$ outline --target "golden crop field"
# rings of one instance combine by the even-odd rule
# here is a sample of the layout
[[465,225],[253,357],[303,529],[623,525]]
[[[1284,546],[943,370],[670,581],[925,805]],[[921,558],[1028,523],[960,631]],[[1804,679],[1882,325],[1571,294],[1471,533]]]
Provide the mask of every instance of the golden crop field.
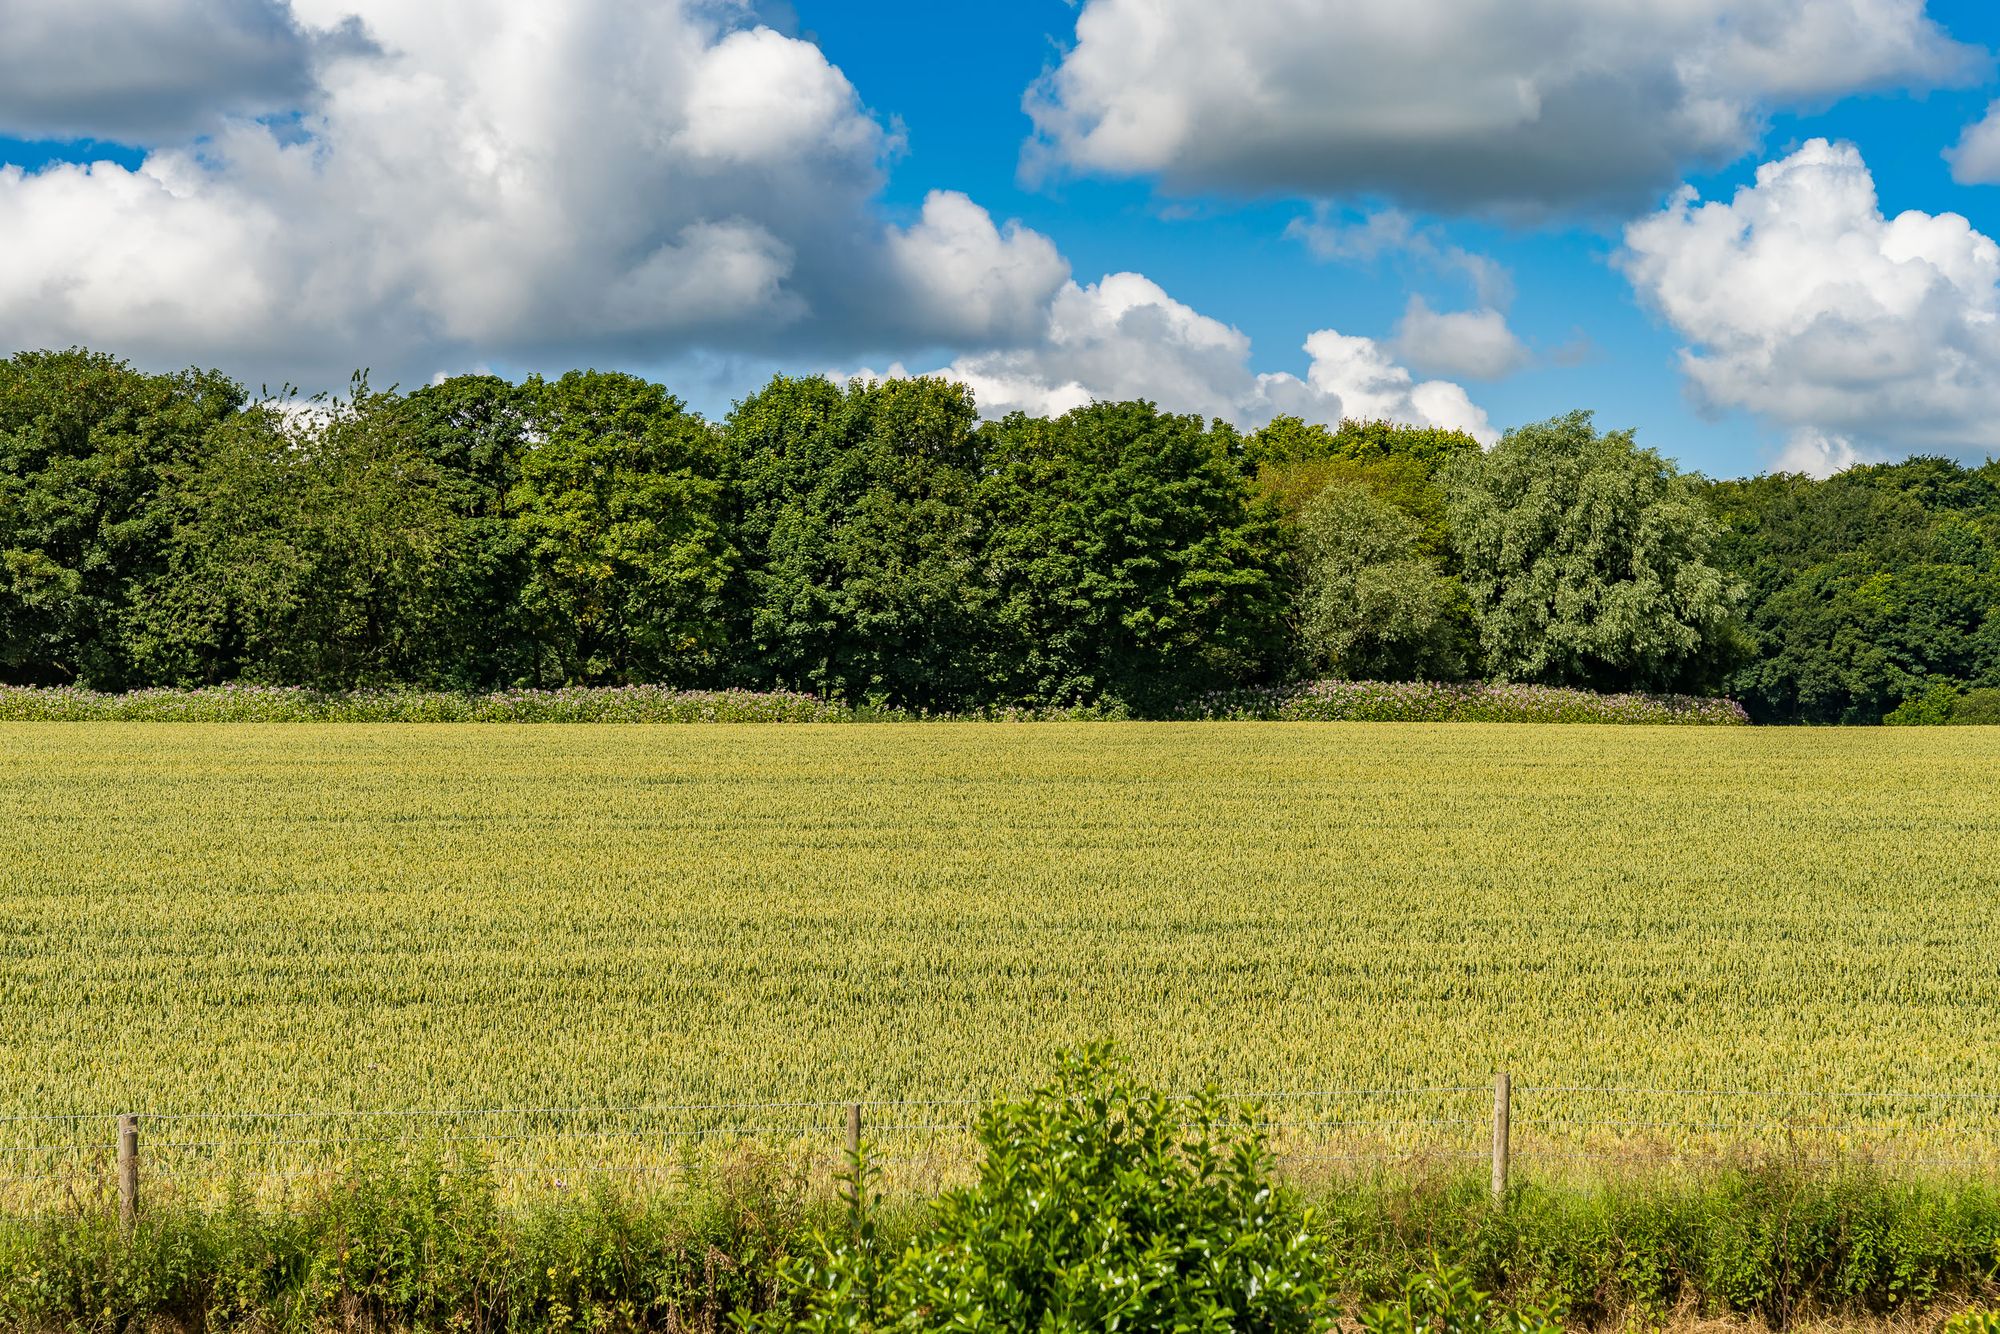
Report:
[[[0,733],[0,1115],[99,1113],[687,1106],[964,1098],[1033,1081],[1058,1047],[1115,1037],[1141,1073],[1174,1087],[1301,1091],[1466,1087],[1466,1094],[1362,1095],[1310,1104],[1321,1121],[1454,1120],[1476,1146],[1493,1070],[1531,1086],[1632,1091],[1538,1095],[1519,1115],[1549,1143],[1587,1144],[1770,1123],[1771,1105],[1648,1090],[1846,1091],[1834,1127],[1945,1123],[1979,1150],[2000,1107],[2000,730],[1803,730],[1209,723],[839,726],[8,725]],[[820,1123],[815,1110],[773,1107],[773,1129]]]

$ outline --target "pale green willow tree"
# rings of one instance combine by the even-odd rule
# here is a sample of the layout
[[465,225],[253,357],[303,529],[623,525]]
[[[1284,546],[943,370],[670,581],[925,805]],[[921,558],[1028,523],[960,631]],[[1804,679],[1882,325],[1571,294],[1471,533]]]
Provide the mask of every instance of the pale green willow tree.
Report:
[[1422,551],[1423,530],[1416,521],[1357,481],[1335,481],[1325,486],[1301,511],[1296,527],[1301,580],[1298,633],[1311,670],[1347,679],[1456,679],[1464,676],[1473,635],[1467,599],[1458,580],[1442,572]]
[[1598,433],[1590,413],[1581,411],[1511,431],[1491,452],[1458,460],[1446,472],[1447,509],[1488,672],[1501,679],[1601,689],[1703,690],[1714,686],[1738,648],[1735,609],[1741,591],[1713,562],[1719,526],[1695,485],[1655,452],[1638,447],[1631,431]]

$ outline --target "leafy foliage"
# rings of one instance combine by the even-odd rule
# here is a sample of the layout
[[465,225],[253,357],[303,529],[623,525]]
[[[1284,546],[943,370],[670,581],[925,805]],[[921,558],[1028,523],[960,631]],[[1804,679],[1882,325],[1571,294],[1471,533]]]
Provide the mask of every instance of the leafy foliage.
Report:
[[1396,1301],[1371,1304],[1362,1314],[1360,1323],[1365,1334],[1561,1334],[1561,1327],[1551,1309],[1531,1306],[1515,1307],[1496,1301],[1490,1293],[1479,1290],[1462,1270],[1448,1265],[1438,1266],[1411,1276]]
[[1343,420],[1335,429],[1282,414],[1247,439],[1243,453],[1252,466],[1335,460],[1373,464],[1407,459],[1433,475],[1453,461],[1479,455],[1479,442],[1464,432],[1440,428],[1411,426],[1376,420]]
[[536,439],[523,456],[512,502],[528,550],[529,572],[521,597],[543,658],[535,679],[553,683],[687,683],[709,676],[723,645],[722,598],[735,556],[723,524],[718,443],[709,427],[658,386],[628,374],[570,371],[555,382],[532,377],[524,387]]
[[1461,585],[1421,554],[1418,524],[1358,483],[1335,482],[1322,489],[1300,514],[1297,524],[1300,555],[1299,632],[1307,670],[1347,679],[1456,679],[1465,675],[1474,637],[1469,606]]
[[2000,687],[1987,686],[1965,691],[1955,701],[1949,722],[1958,725],[2000,725]]
[[[2000,687],[2000,463],[1970,470],[1945,459],[1919,457],[1897,464],[1855,467],[1824,481],[1786,475],[1712,484],[1708,492],[1725,528],[1721,559],[1749,589],[1745,617],[1756,651],[1726,682],[1760,720],[1871,723],[1913,700],[1950,689]],[[1907,720],[1928,706],[1913,703],[1898,719]]]
[[1884,717],[1884,724],[1894,726],[1941,725],[1951,723],[1960,698],[1960,691],[1948,680],[1933,683],[1920,694],[1912,694]]
[[983,459],[972,396],[961,386],[930,378],[835,386],[823,379],[778,379],[737,406],[724,428],[743,565],[735,607],[740,667],[749,681],[896,707],[942,710],[988,699],[992,656],[991,589],[981,564],[988,531],[976,498]]
[[856,1223],[847,1235],[822,1243],[820,1259],[796,1264],[785,1275],[803,1312],[773,1314],[763,1327],[770,1331],[890,1330],[1189,1331],[1308,1331],[1323,1324],[1328,1300],[1309,1217],[1277,1182],[1254,1108],[1231,1108],[1211,1091],[1182,1102],[1131,1085],[1105,1047],[1060,1057],[1056,1078],[1023,1101],[999,1103],[982,1113],[977,1134],[985,1155],[976,1186],[947,1192],[936,1204],[932,1224],[901,1254],[887,1255],[865,1217],[865,1159],[849,1178]]
[[1516,430],[1489,454],[1463,433],[1370,421],[1327,426],[1281,416],[1253,434],[1127,402],[981,424],[969,389],[936,379],[844,384],[779,376],[712,427],[657,384],[593,370],[519,383],[469,374],[403,393],[357,382],[339,399],[259,398],[211,371],[149,376],[113,358],[71,348],[0,361],[0,683],[105,690],[255,684],[340,692],[394,688],[475,693],[601,685],[803,692],[853,708],[927,715],[1066,710],[1165,716],[1216,690],[1264,688],[1313,676],[1472,678],[1613,691],[1730,692],[1763,721],[1855,722],[1932,717],[1954,691],[1953,722],[1987,716],[1977,691],[2000,688],[2000,463],[1970,469],[1937,457],[1853,468],[1824,482],[1787,475],[1716,484],[1682,476],[1625,432],[1600,434],[1583,412]]
[[0,362],[0,677],[19,683],[48,684],[89,681],[116,689],[145,681],[132,660],[130,625],[138,604],[134,592],[160,571],[170,519],[162,494],[200,459],[211,432],[235,413],[245,398],[241,388],[213,371],[148,376],[107,355],[75,350],[27,353]]
[[1160,710],[1200,692],[1262,675],[1283,651],[1287,572],[1273,515],[1253,501],[1231,451],[1235,433],[1205,427],[1197,417],[1165,415],[1146,403],[1094,404],[1048,422],[1016,414],[990,429],[991,474],[982,491],[994,534],[986,557],[997,595],[996,620],[1005,648],[1004,695],[1038,705],[1115,700],[1143,712]]
[[445,472],[414,449],[398,421],[399,400],[357,380],[350,395],[340,401],[259,405],[222,425],[215,445],[172,493],[173,530],[166,543],[166,569],[145,588],[134,655],[157,676],[180,684],[243,678],[341,687],[397,681],[435,682],[456,655],[439,597],[458,564],[457,532]]
[[1652,451],[1638,448],[1630,431],[1599,434],[1586,412],[1512,430],[1490,454],[1454,461],[1447,473],[1449,515],[1488,670],[1500,678],[1611,690],[1700,689],[1714,682],[1735,647],[1732,632],[1736,586],[1712,561],[1718,529],[1693,482]]

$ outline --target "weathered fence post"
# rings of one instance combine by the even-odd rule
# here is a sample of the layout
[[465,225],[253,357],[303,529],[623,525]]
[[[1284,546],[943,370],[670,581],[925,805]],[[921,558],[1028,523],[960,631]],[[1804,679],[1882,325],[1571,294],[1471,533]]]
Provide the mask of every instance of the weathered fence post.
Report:
[[857,1103],[849,1106],[847,1115],[846,1134],[846,1151],[851,1164],[860,1151],[862,1115],[861,1105]]
[[1502,1072],[1495,1075],[1491,1175],[1491,1192],[1495,1205],[1504,1204],[1508,1185],[1510,1148],[1511,1080],[1509,1074]]
[[136,1225],[139,1199],[138,1117],[131,1114],[120,1114],[117,1123],[117,1178],[121,1227],[128,1232]]

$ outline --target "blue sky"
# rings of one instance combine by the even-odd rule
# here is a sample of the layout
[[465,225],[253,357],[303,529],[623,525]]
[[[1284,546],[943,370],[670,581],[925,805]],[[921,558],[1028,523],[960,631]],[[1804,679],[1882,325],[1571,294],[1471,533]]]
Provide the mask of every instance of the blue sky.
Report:
[[[1073,36],[1075,9],[1065,0],[1026,0],[1007,6],[941,6],[914,0],[877,0],[864,23],[852,22],[859,7],[837,0],[797,0],[797,20],[851,76],[875,108],[903,120],[909,140],[889,197],[912,209],[932,184],[964,189],[999,213],[1019,217],[1058,240],[1080,273],[1138,268],[1199,309],[1241,327],[1280,369],[1303,370],[1306,358],[1295,346],[1301,331],[1329,321],[1361,333],[1384,331],[1396,322],[1413,283],[1447,303],[1463,299],[1450,280],[1412,274],[1408,265],[1315,264],[1283,231],[1305,209],[1297,199],[1180,198],[1143,181],[1069,183],[1056,188],[1024,189],[1016,177],[1021,145],[1033,128],[1021,108],[1022,92]],[[1481,391],[1499,425],[1535,420],[1577,407],[1593,408],[1606,426],[1637,427],[1643,441],[1694,467],[1725,476],[1758,469],[1777,447],[1771,432],[1741,410],[1706,419],[1688,403],[1674,365],[1681,340],[1643,309],[1629,286],[1605,262],[1618,245],[1617,227],[1595,218],[1578,225],[1515,227],[1459,222],[1446,224],[1454,239],[1504,262],[1515,274],[1514,324],[1523,337],[1552,349],[1585,340],[1591,353],[1574,364],[1531,369]],[[1857,143],[1874,173],[1886,210],[1955,211],[1989,235],[2000,235],[2000,186],[1954,184],[1942,153],[2000,92],[1991,82],[1915,96],[1898,93],[1849,97],[1812,113],[1776,115],[1763,142],[1772,153],[1820,135]],[[1962,41],[2000,50],[2000,7],[1977,0],[1932,0],[1930,12]],[[1724,196],[1751,179],[1763,155],[1750,155],[1724,169],[1686,177],[1707,198]],[[1197,216],[1182,221],[1165,205],[1193,204]]]
[[[1138,393],[1252,424],[1273,410],[1454,415],[1442,393],[1361,395],[1301,345],[1315,331],[1339,331],[1409,383],[1446,383],[1494,429],[1584,406],[1690,466],[1721,476],[1934,449],[1976,459],[1994,450],[2000,403],[1989,236],[2000,235],[2000,185],[1958,182],[1944,154],[1999,96],[2000,10],[1972,0],[1853,0],[1850,31],[1822,0],[1757,0],[1709,25],[1671,29],[1691,54],[1663,64],[1580,0],[1564,34],[1624,83],[1721,80],[1735,128],[1652,146],[1674,169],[1616,184],[1617,201],[1461,191],[1450,168],[1487,104],[1468,99],[1458,130],[1436,134],[1476,53],[1410,43],[1358,1],[1243,0],[1265,42],[1214,51],[1253,70],[1245,97],[1296,101],[1260,148],[1278,164],[1237,174],[1228,83],[1181,93],[1165,57],[1127,72],[1114,42],[1137,31],[1136,0],[1026,0],[991,6],[809,0],[761,7],[579,0],[568,30],[514,0],[452,0],[456,30],[333,0],[111,0],[64,6],[29,15],[1,96],[0,257],[0,335],[18,347],[81,341],[155,364],[216,363],[251,382],[326,380],[360,361],[406,383],[445,371],[615,365],[657,375],[711,414],[776,370],[962,371],[987,400],[1057,410],[1075,395]],[[1723,203],[1781,161],[1797,169],[1742,216],[1747,239],[1714,262],[1694,226],[1655,226],[1644,277],[1624,262],[1630,226],[1657,217],[1677,184]],[[1384,168],[1337,114],[1317,121],[1311,70],[1290,48],[1327,52],[1329,88],[1385,69],[1409,163]],[[1490,312],[1515,349],[1501,373],[1466,373],[1467,353],[1420,349],[1403,320],[1413,296],[1433,312]],[[1315,219],[1353,228],[1392,209],[1411,242],[1326,261],[1288,230]],[[1871,179],[1883,213],[1961,214],[1972,235],[1936,235],[1913,255],[1855,203]],[[1197,128],[1139,127],[1137,156],[1099,142],[1111,114],[1163,100]],[[1144,7],[1200,61],[1199,0]],[[62,13],[79,11],[100,30],[131,35],[72,55]],[[1481,22],[1493,0],[1415,0],[1408,8]],[[1056,70],[1073,75],[1038,125],[1023,96]],[[1439,253],[1472,255],[1505,273],[1497,295]],[[1096,290],[1110,273],[1141,273],[1163,296]],[[1859,161],[1795,155],[1819,138],[1854,146]],[[925,210],[935,191],[961,192],[968,207],[949,221]],[[1679,362],[1688,347],[1712,364],[1698,394]],[[1773,274],[1784,317],[1745,296]],[[455,53],[471,32],[493,48],[476,69]],[[1517,138],[1525,154],[1564,143],[1531,127]],[[1248,350],[1224,343],[1202,317],[1247,335]],[[1537,69],[1550,108],[1565,75]],[[1695,103],[1684,90],[1661,104],[1678,116]]]

